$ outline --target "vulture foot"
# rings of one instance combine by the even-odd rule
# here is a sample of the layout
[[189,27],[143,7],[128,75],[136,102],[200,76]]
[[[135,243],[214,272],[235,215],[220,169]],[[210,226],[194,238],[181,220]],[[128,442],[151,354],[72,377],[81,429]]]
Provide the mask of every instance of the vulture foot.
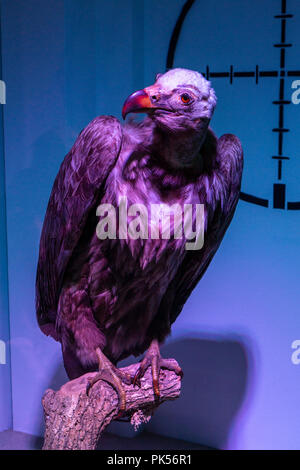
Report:
[[124,388],[122,383],[126,383],[128,385],[132,384],[132,379],[130,375],[123,372],[112,364],[109,360],[103,353],[100,348],[96,348],[96,353],[98,357],[99,363],[99,371],[93,378],[89,380],[86,390],[87,395],[94,384],[101,380],[105,381],[109,384],[114,388],[118,395],[119,401],[119,412],[116,418],[120,418],[126,410],[126,396]]
[[148,367],[151,366],[154,395],[157,400],[160,398],[159,383],[159,377],[160,369],[167,369],[174,372],[181,377],[183,377],[183,373],[181,368],[178,365],[174,364],[174,361],[170,359],[165,359],[161,357],[160,352],[159,345],[157,340],[153,340],[143,359],[140,364],[139,368],[136,373],[133,379],[133,384],[140,386],[141,385],[140,380],[144,375]]

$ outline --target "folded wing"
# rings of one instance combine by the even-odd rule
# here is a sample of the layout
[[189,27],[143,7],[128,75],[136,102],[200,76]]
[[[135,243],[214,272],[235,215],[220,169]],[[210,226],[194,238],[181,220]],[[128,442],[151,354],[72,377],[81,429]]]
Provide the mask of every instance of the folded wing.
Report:
[[41,237],[36,282],[36,309],[38,322],[43,332],[57,339],[55,328],[55,321],[59,296],[65,272],[69,261],[84,229],[89,213],[96,205],[103,190],[106,180],[118,157],[122,141],[122,129],[118,120],[110,116],[100,116],[95,119],[81,132],[74,145],[63,161],[53,186],[44,221]]

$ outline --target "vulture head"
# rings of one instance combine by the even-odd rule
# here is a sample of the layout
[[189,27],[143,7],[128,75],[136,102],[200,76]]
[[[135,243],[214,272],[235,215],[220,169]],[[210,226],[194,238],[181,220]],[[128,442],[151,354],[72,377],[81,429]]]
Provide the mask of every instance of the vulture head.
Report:
[[164,74],[158,74],[154,84],[132,94],[128,97],[123,106],[122,115],[125,120],[127,114],[134,112],[146,112],[158,126],[174,131],[186,130],[190,128],[195,128],[200,120],[209,123],[212,116],[216,103],[216,98],[215,93],[210,83],[200,73],[186,69],[174,68]]
[[122,111],[123,120],[130,113],[147,113],[149,117],[160,130],[169,136],[176,137],[180,144],[181,149],[186,146],[186,153],[183,149],[180,156],[174,159],[176,152],[173,152],[173,163],[177,166],[189,166],[204,141],[205,135],[216,104],[216,95],[210,83],[198,72],[180,68],[174,68],[163,74],[158,74],[154,84],[132,94],[126,99]]

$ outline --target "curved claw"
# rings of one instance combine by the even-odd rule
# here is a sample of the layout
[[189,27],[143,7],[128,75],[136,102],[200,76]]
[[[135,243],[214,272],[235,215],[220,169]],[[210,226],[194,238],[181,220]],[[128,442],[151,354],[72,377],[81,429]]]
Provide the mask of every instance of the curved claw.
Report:
[[154,394],[155,394],[155,398],[158,399],[160,398],[159,381],[160,366],[159,361],[160,363],[160,357],[156,355],[157,356],[154,356],[151,362],[152,375]]
[[[117,418],[121,418],[126,410],[126,396],[125,391],[122,386],[121,380],[114,374],[110,371],[103,370],[97,374],[93,378],[89,380],[86,388],[86,392],[89,397],[89,392],[93,385],[99,381],[102,380],[112,386],[117,393],[119,402],[119,409],[118,413]],[[126,377],[125,380],[126,384]]]
[[139,369],[135,374],[133,378],[132,383],[134,386],[138,386],[139,388],[141,387],[141,383],[140,378]]
[[153,388],[155,396],[155,399],[158,400],[159,400],[160,396],[159,384],[158,380],[154,379],[153,382]]
[[89,380],[86,386],[86,395],[89,396],[89,392],[92,387],[91,380]]
[[183,373],[182,369],[179,366],[172,363],[171,363],[169,359],[166,359],[162,358],[161,361],[160,367],[163,369],[167,369],[172,371],[182,379],[184,374]]
[[147,357],[145,355],[145,357],[142,361],[133,378],[132,383],[135,387],[137,385],[140,389],[141,385],[141,379],[144,375],[147,369],[151,364]]
[[115,419],[118,420],[124,416],[124,413],[125,409],[120,410],[122,409],[120,408],[117,415]]
[[118,418],[124,414],[126,410],[126,394],[122,384],[123,383],[130,385],[131,383],[131,376],[127,373],[116,368],[106,357],[98,347],[96,351],[99,361],[99,372],[95,376],[88,380],[86,388],[86,393],[89,397],[89,393],[94,384],[101,380],[105,381],[114,388],[117,393],[119,402],[119,411],[117,416]]
[[141,386],[141,378],[145,373],[148,367],[151,366],[153,387],[154,395],[156,400],[160,400],[159,379],[160,369],[167,369],[174,372],[182,378],[183,374],[182,370],[173,360],[169,359],[165,359],[161,357],[157,340],[153,340],[145,356],[141,362],[139,367],[134,376],[132,380],[133,385]]

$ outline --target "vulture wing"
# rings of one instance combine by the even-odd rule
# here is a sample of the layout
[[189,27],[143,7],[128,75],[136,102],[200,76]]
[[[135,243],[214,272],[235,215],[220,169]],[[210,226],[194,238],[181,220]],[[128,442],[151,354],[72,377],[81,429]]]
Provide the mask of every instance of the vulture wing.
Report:
[[74,145],[63,161],[53,186],[45,217],[41,236],[36,281],[36,307],[38,323],[44,333],[58,339],[55,332],[55,321],[58,301],[64,275],[69,261],[83,231],[89,214],[96,205],[107,178],[117,159],[120,151],[122,140],[122,129],[118,120],[111,116],[100,116],[95,119],[81,132]]
[[204,245],[202,249],[195,251],[187,251],[183,262],[179,268],[175,277],[166,292],[160,307],[160,313],[165,316],[165,323],[162,328],[161,335],[164,336],[172,323],[176,320],[189,296],[197,284],[204,274],[219,246],[234,214],[239,197],[243,165],[243,153],[241,144],[238,138],[231,134],[225,134],[218,141],[217,147],[218,159],[220,166],[218,170],[220,173],[222,185],[225,191],[223,202],[219,201],[213,209],[207,203],[208,215],[208,224],[206,232],[204,236]]

